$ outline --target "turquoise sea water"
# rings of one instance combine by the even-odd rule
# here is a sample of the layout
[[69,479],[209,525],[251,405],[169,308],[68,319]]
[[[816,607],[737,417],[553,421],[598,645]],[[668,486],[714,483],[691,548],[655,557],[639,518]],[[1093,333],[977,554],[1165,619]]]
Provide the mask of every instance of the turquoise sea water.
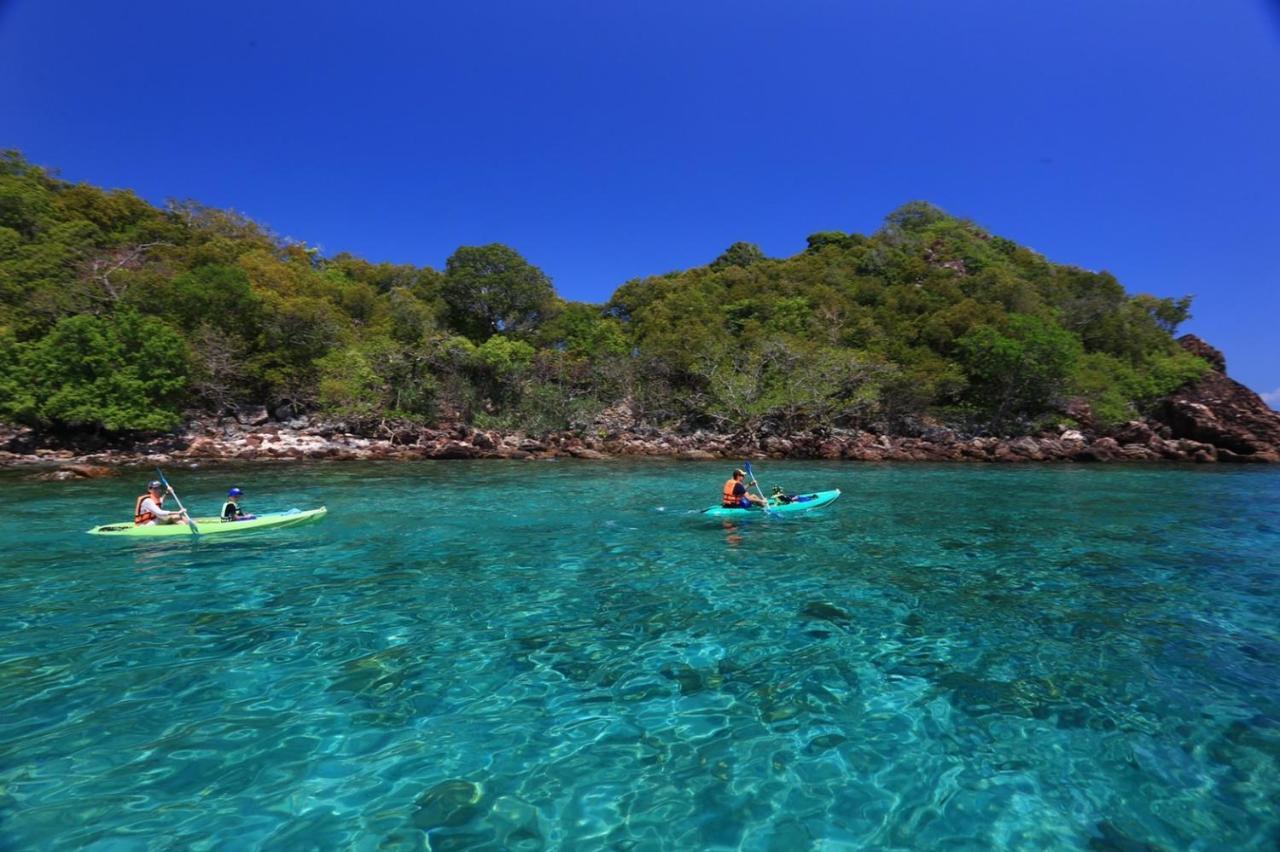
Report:
[[228,484],[241,485],[251,511],[327,505],[331,514],[319,525],[236,540],[137,542],[98,540],[79,531],[127,516],[147,472],[125,479],[50,484],[0,477],[0,849],[837,849],[1273,849],[1280,837],[1280,471],[1253,469],[941,466],[772,463],[757,466],[763,482],[800,490],[841,487],[844,497],[810,517],[725,524],[688,511],[715,502],[728,465],[687,463],[453,462],[253,467],[168,472],[187,504],[214,513]]

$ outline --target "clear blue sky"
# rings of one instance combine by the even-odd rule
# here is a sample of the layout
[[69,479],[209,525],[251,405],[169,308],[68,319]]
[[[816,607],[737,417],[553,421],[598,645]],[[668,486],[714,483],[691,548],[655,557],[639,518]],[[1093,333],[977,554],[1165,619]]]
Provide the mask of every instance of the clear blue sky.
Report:
[[1114,272],[1131,291],[1197,296],[1191,329],[1226,351],[1232,374],[1262,393],[1280,389],[1280,13],[1267,0],[1032,3],[1021,0],[789,0],[406,2],[73,2],[66,0],[0,0],[0,147],[15,147],[69,179],[131,189],[156,202],[173,197],[236,208],[285,235],[371,259],[439,266],[458,245],[504,241],[545,270],[565,297],[601,302],[626,279],[706,263],[736,239],[757,242],[770,256],[792,255],[818,229],[873,231],[887,212],[909,199],[926,199],[1063,262]]

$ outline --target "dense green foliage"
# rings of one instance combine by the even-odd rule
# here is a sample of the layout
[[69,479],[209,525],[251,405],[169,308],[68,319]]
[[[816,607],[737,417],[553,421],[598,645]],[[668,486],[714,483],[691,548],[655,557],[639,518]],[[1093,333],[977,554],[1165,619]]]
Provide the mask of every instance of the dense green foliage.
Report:
[[502,244],[460,247],[442,271],[323,254],[304,244],[282,240],[237,213],[177,202],[161,210],[132,194],[62,181],[11,152],[0,157],[0,418],[47,429],[155,430],[172,427],[186,409],[221,413],[243,404],[265,404],[279,415],[318,411],[361,423],[463,421],[533,430],[588,426],[610,406],[650,424],[716,428],[751,433],[826,425],[903,429],[934,421],[1012,433],[1057,417],[1068,398],[1084,398],[1103,421],[1125,420],[1206,368],[1174,343],[1171,334],[1188,315],[1189,301],[1129,295],[1111,275],[1062,265],[918,201],[894,211],[875,235],[815,232],[800,255],[771,260],[754,244],[738,241],[705,266],[625,283],[603,307],[560,300],[545,273]]

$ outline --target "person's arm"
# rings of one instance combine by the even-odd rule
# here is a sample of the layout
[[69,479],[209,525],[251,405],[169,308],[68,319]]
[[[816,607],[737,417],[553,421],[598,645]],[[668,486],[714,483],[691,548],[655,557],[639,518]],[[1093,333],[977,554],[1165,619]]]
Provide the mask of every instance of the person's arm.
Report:
[[141,508],[141,512],[145,513],[149,512],[153,514],[156,519],[165,519],[179,516],[183,513],[176,511],[169,511],[162,508],[152,497],[148,496],[142,503]]
[[151,512],[155,514],[157,521],[167,521],[171,518],[181,518],[185,513],[181,510],[175,509],[171,513],[169,509],[161,509],[159,503],[156,503],[155,499],[149,497],[142,501],[142,508],[143,512],[147,512],[147,507],[150,507]]

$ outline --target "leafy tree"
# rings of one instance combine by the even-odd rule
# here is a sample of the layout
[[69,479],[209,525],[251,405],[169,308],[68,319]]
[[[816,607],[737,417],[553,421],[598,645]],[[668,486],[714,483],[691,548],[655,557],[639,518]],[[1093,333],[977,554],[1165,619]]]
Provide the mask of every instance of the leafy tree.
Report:
[[525,342],[495,334],[475,349],[472,374],[480,392],[495,408],[516,405],[522,397],[529,369],[533,363],[536,351],[533,346]]
[[827,246],[842,247],[847,246],[850,236],[840,231],[821,231],[809,235],[806,239],[808,251],[818,251]]
[[529,332],[537,326],[553,303],[554,293],[549,277],[508,246],[495,243],[482,246],[461,247],[447,259],[441,295],[449,311],[451,322],[473,340],[484,340],[494,334]]
[[911,232],[920,231],[932,225],[947,221],[947,214],[939,208],[927,202],[921,201],[911,201],[901,206],[886,216],[885,221],[888,232],[898,235],[904,232]]
[[345,345],[351,337],[351,324],[329,301],[311,297],[281,298],[272,294],[264,303],[263,326],[254,347],[255,351],[246,364],[246,379],[254,381],[266,397],[303,400],[314,397],[318,361],[332,351]]
[[1156,326],[1165,333],[1171,336],[1176,334],[1178,326],[1190,319],[1190,309],[1192,297],[1188,295],[1177,299],[1156,297],[1144,294],[1140,294],[1134,298],[1134,304],[1140,309],[1146,312]]
[[1079,340],[1056,324],[1035,316],[1011,315],[1003,332],[990,326],[979,327],[958,341],[960,355],[969,383],[968,397],[985,413],[996,428],[1004,427],[1012,418],[1036,415],[1045,411],[1066,388],[1070,376],[1083,352]]
[[476,361],[500,377],[508,377],[518,375],[528,368],[533,360],[536,351],[530,344],[498,335],[493,335],[475,350]]
[[0,153],[0,226],[11,228],[30,238],[43,228],[53,211],[52,199],[47,178],[43,171],[26,162],[17,151],[5,151]]
[[136,299],[139,309],[153,309],[177,322],[181,327],[190,330],[202,325],[210,325],[244,337],[253,337],[262,325],[263,303],[253,291],[246,272],[234,266],[205,265],[183,273]]
[[793,296],[776,299],[771,303],[767,325],[768,330],[773,333],[789,334],[798,336],[804,334],[813,315],[813,311],[808,298],[804,296]]
[[318,401],[323,410],[342,416],[366,420],[375,419],[385,411],[387,387],[383,377],[379,375],[372,362],[374,354],[364,347],[354,346],[324,355],[317,363],[319,373],[318,390]]
[[1103,425],[1117,424],[1146,414],[1155,401],[1188,383],[1200,378],[1210,366],[1202,360],[1179,347],[1168,352],[1150,355],[1144,364],[1136,366],[1124,359],[1102,352],[1087,353],[1075,366],[1071,380],[1072,391],[1086,400],[1090,405],[1096,420]]
[[420,299],[407,287],[395,287],[386,296],[389,332],[392,338],[404,344],[415,344],[422,340],[425,335],[437,328],[437,322],[435,313],[431,306]]
[[752,243],[739,241],[734,243],[709,265],[712,270],[718,271],[733,267],[747,268],[767,258],[758,246]]
[[589,358],[623,354],[629,349],[623,327],[618,319],[605,315],[599,307],[582,303],[570,302],[564,304],[541,328],[538,337],[539,343],[550,348]]
[[16,392],[0,401],[0,416],[40,428],[89,427],[111,431],[168,429],[178,422],[178,406],[186,385],[188,366],[184,341],[172,327],[158,319],[128,312],[106,317],[84,315],[64,318],[43,339],[25,344],[8,343],[0,385]]

